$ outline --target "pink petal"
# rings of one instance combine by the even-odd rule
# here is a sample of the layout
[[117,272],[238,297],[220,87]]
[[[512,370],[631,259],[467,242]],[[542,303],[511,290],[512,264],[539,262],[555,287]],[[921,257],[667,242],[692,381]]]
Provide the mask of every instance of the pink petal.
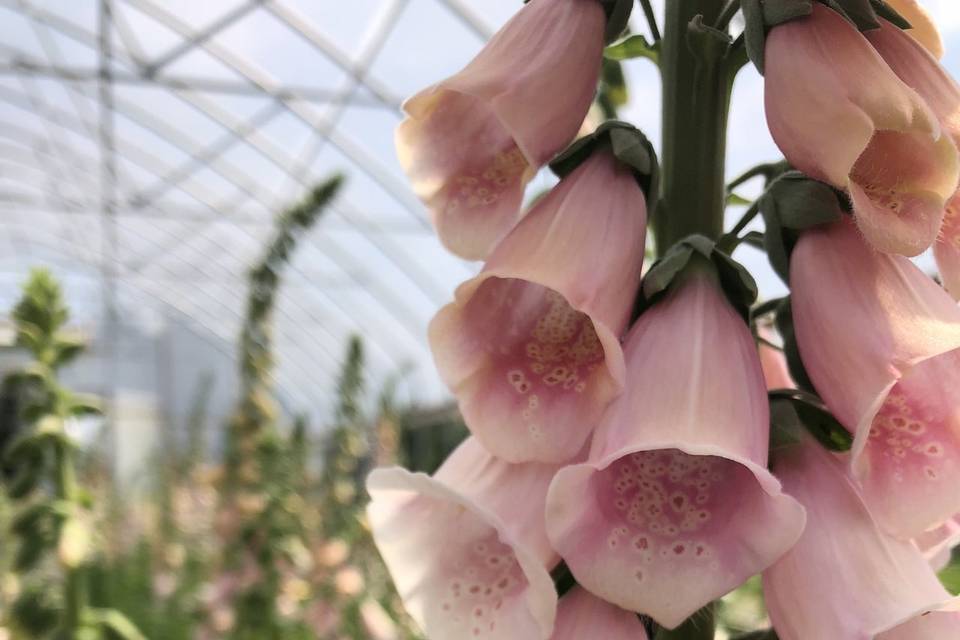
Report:
[[952,295],[955,300],[960,300],[960,196],[955,196],[947,206],[944,220],[937,241],[934,246],[934,255],[944,288]]
[[949,563],[952,548],[960,544],[960,513],[936,528],[926,531],[914,538],[914,542],[928,560],[935,571],[940,571]]
[[637,615],[619,608],[593,595],[580,587],[575,587],[560,599],[554,634],[550,640],[647,640],[648,636]]
[[439,372],[456,395],[468,427],[493,454],[512,462],[532,460],[558,462],[570,459],[580,451],[604,409],[622,386],[624,364],[619,339],[627,325],[643,259],[646,215],[643,193],[630,172],[616,162],[608,152],[598,152],[557,185],[498,246],[479,275],[458,288],[455,301],[441,310],[430,324],[429,337]]
[[428,205],[442,242],[457,254],[470,259],[484,258],[497,240],[517,222],[524,185],[542,165],[574,138],[593,100],[601,59],[606,14],[595,0],[534,0],[523,7],[461,72],[417,94],[403,105],[409,116],[398,128],[396,139],[399,159],[418,195]]
[[608,411],[595,434],[589,462],[560,470],[551,486],[547,504],[547,525],[550,538],[578,581],[591,592],[623,608],[648,613],[664,626],[674,627],[699,608],[733,588],[774,561],[797,539],[803,526],[803,509],[791,498],[781,493],[778,481],[765,470],[768,441],[768,411],[765,388],[753,340],[747,327],[721,294],[711,272],[687,272],[685,281],[640,317],[626,341],[627,391]]
[[[762,342],[757,345],[763,375],[768,389],[790,389],[796,386],[790,374],[786,358],[783,352]],[[768,341],[773,342],[775,338],[775,332],[768,327],[760,326],[758,335]]]
[[[793,294],[793,317],[800,354],[817,391],[837,418],[855,435],[853,462],[855,475],[863,485],[865,499],[888,531],[902,537],[911,537],[935,526],[960,509],[960,492],[950,488],[960,472],[960,399],[955,392],[960,375],[960,307],[939,287],[907,259],[870,250],[848,222],[806,231],[797,243],[791,258],[791,287]],[[916,433],[900,431],[900,413],[910,417],[909,429],[918,429]]]
[[767,38],[765,96],[768,123],[774,139],[789,161],[801,172],[851,191],[855,215],[866,237],[881,250],[914,256],[934,242],[946,200],[954,193],[960,173],[957,151],[950,139],[941,136],[938,120],[925,101],[893,72],[865,38],[837,13],[815,2],[812,16],[776,26]]
[[[846,459],[828,452],[810,438],[805,438],[801,444],[779,449],[774,460],[773,469],[788,491],[803,503],[807,510],[807,525],[797,544],[763,573],[764,594],[770,617],[781,640],[842,639],[870,640],[876,635],[923,618],[926,613],[954,606],[950,597],[917,549],[911,543],[898,541],[881,531],[848,475]],[[946,639],[953,636],[902,636],[895,633],[877,638]]]
[[557,468],[543,465],[511,465],[496,460],[470,439],[455,452],[434,477],[397,468],[379,469],[370,474],[367,484],[372,500],[367,511],[374,538],[410,615],[430,638],[478,638],[516,640],[549,638],[553,627],[557,596],[547,569],[557,561],[543,534],[543,506],[547,484]]
[[933,612],[926,615],[916,617],[890,631],[878,635],[876,640],[954,640],[960,637],[960,613],[954,612]]
[[917,0],[886,0],[888,4],[909,22],[912,28],[906,32],[929,51],[931,55],[938,59],[943,57],[944,51],[941,37],[932,18]]

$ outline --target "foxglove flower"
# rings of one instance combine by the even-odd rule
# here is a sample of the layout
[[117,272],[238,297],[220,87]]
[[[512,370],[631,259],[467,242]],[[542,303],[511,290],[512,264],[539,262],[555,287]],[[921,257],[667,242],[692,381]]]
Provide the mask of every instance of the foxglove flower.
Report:
[[857,224],[869,242],[880,250],[911,256],[919,254],[934,242],[943,221],[945,205],[956,189],[960,171],[956,147],[950,137],[942,134],[938,119],[926,102],[894,73],[859,31],[835,12],[816,2],[810,16],[774,26],[766,40],[765,99],[768,125],[776,143],[793,166],[809,176],[849,191]]
[[626,339],[627,390],[608,410],[596,432],[587,463],[563,468],[552,483],[547,503],[548,535],[581,586],[621,608],[648,614],[664,626],[675,627],[691,614],[770,564],[796,541],[804,524],[803,509],[791,498],[781,493],[779,482],[766,470],[769,432],[767,395],[754,342],[748,327],[723,296],[712,266],[692,265],[674,281],[665,297],[642,314]]
[[910,23],[911,28],[906,32],[929,51],[931,55],[938,59],[943,57],[944,51],[942,39],[930,15],[920,4],[917,0],[885,0],[888,4]]
[[639,281],[644,251],[646,203],[631,168],[618,161],[608,149],[598,149],[537,203],[521,223],[497,247],[478,276],[458,287],[454,302],[440,310],[429,327],[430,342],[440,375],[457,396],[465,422],[486,448],[499,457],[512,462],[535,460],[554,462],[569,460],[583,448],[593,426],[623,384],[624,364],[619,339],[626,328]]
[[483,259],[496,241],[518,221],[524,187],[540,167],[574,138],[593,100],[599,74],[606,21],[605,11],[597,0],[533,0],[523,7],[461,72],[411,97],[403,106],[408,116],[395,132],[398,157],[418,196],[427,204],[441,241],[453,252],[468,259]]
[[[884,22],[882,28],[867,32],[868,39],[900,79],[917,91],[938,117],[944,132],[951,136],[955,144],[960,144],[960,87],[928,52],[902,31],[889,23]],[[956,298],[960,298],[960,218],[957,211],[960,206],[960,196],[954,196],[946,206],[944,219],[934,247],[934,255],[946,288]]]
[[864,243],[851,223],[844,221],[803,232],[792,253],[790,270],[795,334],[805,368],[817,391],[836,418],[855,435],[852,459],[854,477],[862,484],[863,496],[873,513],[889,532],[901,538],[914,537],[960,512],[960,386],[960,309],[945,291],[906,258],[874,251]]
[[643,625],[636,614],[626,611],[598,598],[580,587],[574,587],[571,591],[564,595],[559,602],[555,631],[550,640],[647,640],[647,635]]
[[396,468],[374,470],[366,482],[372,500],[367,510],[373,536],[409,613],[429,638],[438,640],[469,638],[519,640],[549,638],[553,628],[557,596],[548,571],[558,560],[547,539],[544,529],[543,507],[547,489],[556,467],[536,464],[511,465],[493,457],[471,437],[454,452],[433,477]]
[[960,620],[955,613],[943,611],[955,605],[913,543],[896,540],[880,530],[848,474],[846,460],[825,450],[809,436],[801,434],[800,443],[776,449],[772,469],[782,481],[785,489],[802,502],[808,511],[806,527],[798,543],[762,574],[766,605],[780,640],[842,639],[859,640],[952,640],[960,636]]
[[[782,352],[761,341],[757,346],[764,379],[768,389],[790,389],[796,386],[790,374],[788,364],[785,356]],[[759,332],[760,337],[769,341],[774,337],[774,333],[769,327],[760,327]]]

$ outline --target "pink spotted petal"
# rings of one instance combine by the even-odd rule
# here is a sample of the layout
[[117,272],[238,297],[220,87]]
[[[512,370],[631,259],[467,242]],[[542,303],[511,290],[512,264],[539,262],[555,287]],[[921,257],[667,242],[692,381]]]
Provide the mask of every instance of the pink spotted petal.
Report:
[[478,638],[492,640],[548,639],[552,631],[556,606],[556,593],[547,569],[556,562],[556,557],[543,540],[543,504],[545,487],[555,469],[540,465],[508,465],[489,456],[471,439],[457,450],[434,477],[397,468],[374,470],[366,484],[372,499],[367,511],[374,538],[409,613],[429,638]]
[[955,636],[929,635],[902,636],[901,630],[915,627],[934,612],[956,606],[913,543],[896,540],[882,531],[858,493],[857,487],[848,474],[846,459],[828,452],[810,438],[805,438],[799,445],[778,449],[772,468],[788,490],[807,508],[807,525],[797,544],[763,573],[764,594],[770,617],[781,640],[807,640],[823,638],[870,640],[875,637],[885,639],[946,640]]
[[470,259],[484,258],[498,239],[518,221],[524,185],[541,166],[574,138],[593,100],[600,66],[606,15],[596,0],[535,0],[525,5],[486,45],[472,62],[457,74],[417,94],[403,105],[409,117],[398,127],[396,138],[398,156],[419,197],[427,204],[441,239],[453,252]]
[[934,246],[934,255],[943,286],[956,300],[960,300],[960,196],[955,196],[948,205],[938,239]]
[[812,16],[774,27],[767,40],[765,94],[767,118],[774,139],[792,165],[810,176],[850,190],[856,219],[866,237],[880,250],[912,256],[932,245],[942,219],[944,206],[960,180],[960,163],[953,141],[942,135],[938,118],[927,103],[891,70],[866,38],[835,12],[815,2]]
[[911,28],[906,32],[929,51],[931,55],[938,59],[943,57],[944,51],[942,39],[931,16],[917,0],[886,0],[888,5],[900,13],[910,24]]
[[646,215],[643,194],[630,172],[617,163],[608,152],[597,152],[536,204],[522,222],[497,246],[480,275],[458,287],[454,302],[444,307],[430,323],[429,338],[439,372],[456,395],[468,427],[493,454],[512,462],[535,460],[551,462],[570,460],[583,446],[600,415],[622,386],[624,366],[619,339],[626,328],[643,258]]
[[836,417],[855,435],[852,460],[855,475],[863,486],[865,499],[889,532],[907,539],[937,525],[960,510],[960,492],[955,491],[960,474],[960,397],[955,391],[960,380],[960,309],[950,297],[908,259],[870,250],[851,224],[844,222],[806,232],[798,242],[790,260],[794,323],[799,349],[807,371],[818,392]]
[[560,599],[554,634],[550,640],[647,640],[647,635],[643,625],[636,614],[619,608],[593,595],[580,587],[575,587]]
[[589,462],[561,469],[552,483],[547,503],[548,536],[579,582],[591,592],[623,608],[647,613],[666,627],[675,627],[700,607],[732,589],[772,562],[795,542],[804,524],[803,509],[791,498],[781,493],[778,481],[765,469],[768,439],[768,411],[765,388],[755,347],[748,328],[723,297],[712,273],[704,271],[684,274],[685,281],[640,317],[626,341],[627,391],[608,411],[595,434]]

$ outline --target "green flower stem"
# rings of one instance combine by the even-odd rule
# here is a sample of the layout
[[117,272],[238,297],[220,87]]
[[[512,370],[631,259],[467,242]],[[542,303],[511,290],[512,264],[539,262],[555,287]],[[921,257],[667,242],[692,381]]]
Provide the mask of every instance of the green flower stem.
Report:
[[719,40],[690,32],[691,21],[700,14],[704,25],[716,24],[724,5],[716,0],[672,0],[667,3],[660,63],[663,87],[662,112],[662,199],[652,222],[658,256],[663,254],[677,241],[695,232],[716,240],[722,234],[726,185],[724,178],[727,117],[732,83],[722,44]]
[[[64,576],[64,614],[63,625],[68,638],[74,638],[81,627],[87,606],[87,592],[84,576],[80,567],[63,566]],[[58,442],[55,448],[56,488],[57,499],[78,508],[78,487],[74,456],[69,444],[62,442]]]

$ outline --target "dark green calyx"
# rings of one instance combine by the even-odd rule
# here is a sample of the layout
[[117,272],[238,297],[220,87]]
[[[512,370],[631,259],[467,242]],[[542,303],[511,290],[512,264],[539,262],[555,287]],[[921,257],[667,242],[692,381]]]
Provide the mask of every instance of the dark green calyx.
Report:
[[743,0],[742,9],[745,20],[744,37],[748,56],[762,75],[764,71],[764,53],[765,39],[769,29],[789,21],[809,16],[812,12],[814,1],[820,2],[838,13],[861,31],[880,28],[882,18],[903,29],[908,29],[912,26],[883,0]]
[[653,265],[645,276],[642,284],[640,305],[641,311],[654,304],[659,297],[665,293],[676,279],[688,269],[706,265],[714,270],[725,294],[732,306],[748,321],[751,307],[757,296],[757,289],[755,281],[746,269],[727,254],[717,248],[716,243],[701,235],[692,235],[675,244]]
[[618,160],[632,170],[646,197],[648,216],[652,216],[658,195],[659,187],[659,163],[653,146],[642,132],[632,125],[621,121],[612,120],[603,123],[592,133],[577,140],[551,161],[550,167],[556,175],[562,178],[571,173],[593,153],[601,149],[609,149]]
[[616,40],[623,34],[627,27],[634,3],[634,0],[599,0],[607,16],[607,25],[605,31],[605,42],[610,43]]
[[841,192],[826,184],[809,178],[797,171],[790,171],[783,174],[770,185],[759,200],[759,207],[765,223],[764,245],[771,265],[784,282],[789,282],[789,257],[801,231],[820,225],[839,221],[850,209],[847,197]]
[[790,389],[769,391],[771,428],[771,446],[773,450],[797,444],[802,441],[805,432],[812,435],[819,443],[830,451],[839,452],[849,451],[853,443],[853,437],[831,413],[817,396],[800,390]]

